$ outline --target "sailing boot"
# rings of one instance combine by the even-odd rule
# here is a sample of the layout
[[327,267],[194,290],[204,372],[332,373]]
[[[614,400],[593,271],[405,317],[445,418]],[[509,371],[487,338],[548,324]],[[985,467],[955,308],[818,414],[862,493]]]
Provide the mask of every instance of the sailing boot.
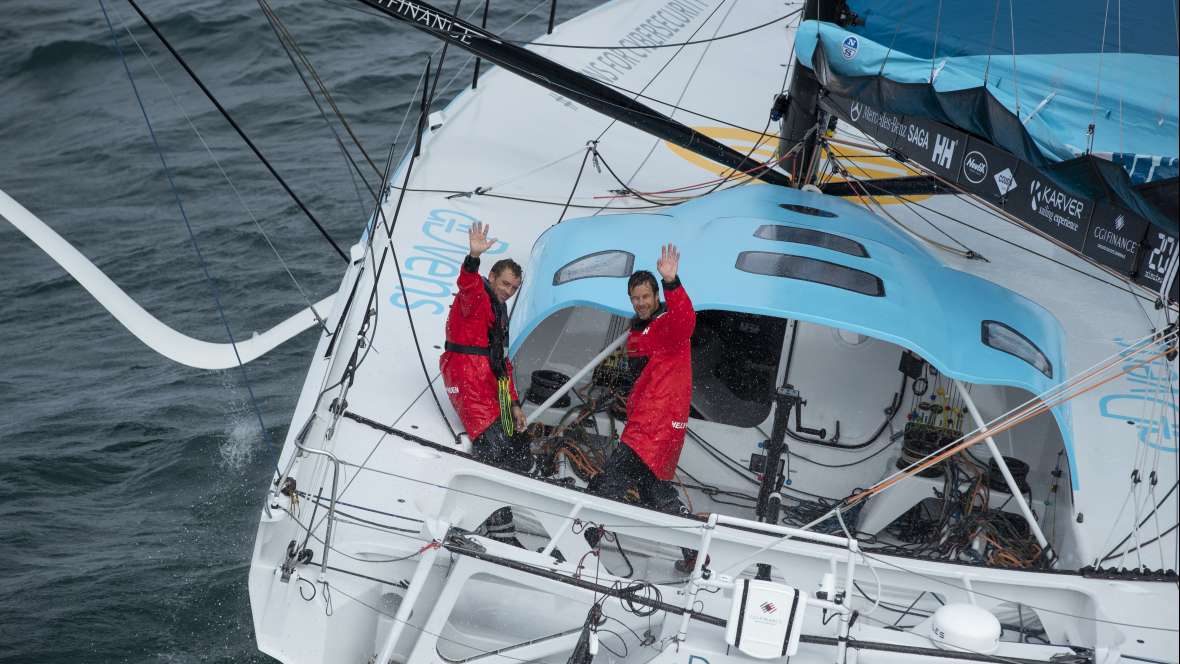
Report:
[[514,546],[524,548],[524,546],[516,536],[513,514],[511,507],[506,506],[495,511],[480,525],[476,532],[493,540]]

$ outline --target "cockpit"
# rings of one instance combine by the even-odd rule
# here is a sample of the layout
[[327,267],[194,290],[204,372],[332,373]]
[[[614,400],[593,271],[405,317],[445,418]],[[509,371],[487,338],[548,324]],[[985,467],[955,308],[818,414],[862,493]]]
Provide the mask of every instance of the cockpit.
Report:
[[626,399],[634,376],[622,351],[604,352],[629,329],[627,278],[635,269],[653,269],[660,244],[673,241],[681,248],[680,278],[698,313],[691,344],[693,385],[690,422],[674,481],[690,509],[803,525],[859,491],[873,494],[847,513],[859,535],[892,552],[1013,567],[1081,564],[1068,554],[1071,441],[1067,406],[1057,407],[944,459],[881,492],[873,487],[1050,389],[1064,372],[1062,329],[1052,315],[1031,301],[978,277],[947,267],[914,237],[855,206],[819,194],[768,187],[748,187],[677,207],[672,214],[630,214],[567,221],[550,229],[536,243],[526,287],[518,297],[512,319],[516,380],[525,393],[541,475],[581,488],[600,468],[625,426]]

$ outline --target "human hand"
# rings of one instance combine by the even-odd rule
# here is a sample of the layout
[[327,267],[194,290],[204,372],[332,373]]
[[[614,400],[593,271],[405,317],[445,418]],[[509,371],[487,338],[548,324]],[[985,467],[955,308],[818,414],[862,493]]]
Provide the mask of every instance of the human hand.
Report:
[[661,247],[661,254],[657,264],[657,269],[662,278],[666,282],[671,282],[676,279],[678,272],[678,267],[680,256],[679,252],[676,246],[670,243]]
[[517,432],[524,432],[527,427],[526,419],[521,406],[514,404],[511,409],[514,422]]
[[496,238],[488,238],[488,234],[491,226],[480,222],[474,222],[469,229],[469,254],[473,257],[478,257],[484,252],[497,242]]

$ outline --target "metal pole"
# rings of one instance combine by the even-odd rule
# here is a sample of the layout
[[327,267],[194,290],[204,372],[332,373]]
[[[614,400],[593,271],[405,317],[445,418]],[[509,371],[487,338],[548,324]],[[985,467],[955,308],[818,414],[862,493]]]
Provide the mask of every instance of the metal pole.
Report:
[[[379,656],[376,661],[381,664],[388,664],[393,655],[398,640],[405,627],[410,616],[414,605],[425,584],[426,577],[433,567],[436,558],[443,547],[435,546],[424,552],[417,565],[396,614],[393,618],[394,622]],[[447,532],[445,527],[442,532]]]
[[[431,106],[436,95],[437,85],[441,79],[441,75],[447,53],[450,43],[449,41],[444,41],[444,45],[440,56],[440,60],[435,71],[435,77],[433,85],[430,90],[429,97]],[[456,0],[456,4],[454,9],[452,15],[458,16],[462,0]]]
[[[1019,487],[1002,456],[992,436],[986,435],[986,444],[1012,495],[1030,528],[1042,549],[1046,550],[1050,549],[1048,542],[1030,509]],[[954,383],[956,388],[963,400],[980,432],[986,434],[988,429],[977,408],[970,396],[960,381],[956,379]]]
[[719,516],[715,513],[711,513],[704,528],[700,548],[697,553],[694,567],[687,589],[682,617],[676,640],[683,643],[686,639],[688,627],[692,614],[693,608],[703,577],[702,570],[708,558],[708,553]]
[[415,158],[419,157],[421,152],[422,138],[424,132],[428,124],[429,107],[430,75],[431,58],[428,57],[424,74],[423,89],[417,135],[413,156]]
[[526,427],[530,425],[571,389],[580,380],[625,342],[630,332],[625,332],[612,342],[575,374],[526,418]]
[[549,17],[547,34],[552,34],[554,28],[557,4],[557,0],[551,0],[551,4]]
[[[480,71],[481,63],[482,59],[477,56],[475,61],[472,88],[476,89]],[[480,29],[486,29],[490,0],[485,0]]]

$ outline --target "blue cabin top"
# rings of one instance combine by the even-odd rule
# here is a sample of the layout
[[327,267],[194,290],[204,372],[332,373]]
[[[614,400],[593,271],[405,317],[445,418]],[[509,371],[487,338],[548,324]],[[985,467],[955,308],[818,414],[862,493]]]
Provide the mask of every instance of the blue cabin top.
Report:
[[[568,220],[547,230],[534,245],[524,289],[519,293],[513,316],[512,353],[546,317],[563,308],[587,305],[629,318],[633,314],[626,289],[626,280],[636,268],[654,271],[661,244],[672,242],[681,249],[680,277],[697,310],[725,310],[800,320],[867,335],[912,350],[947,376],[977,384],[1011,386],[1039,395],[1057,384],[1067,375],[1064,354],[1064,333],[1057,319],[1036,303],[991,281],[944,266],[919,242],[893,224],[837,197],[769,185],[743,186],[675,206],[660,214],[620,214]],[[1067,406],[1053,409],[1072,461],[1073,454]]]

